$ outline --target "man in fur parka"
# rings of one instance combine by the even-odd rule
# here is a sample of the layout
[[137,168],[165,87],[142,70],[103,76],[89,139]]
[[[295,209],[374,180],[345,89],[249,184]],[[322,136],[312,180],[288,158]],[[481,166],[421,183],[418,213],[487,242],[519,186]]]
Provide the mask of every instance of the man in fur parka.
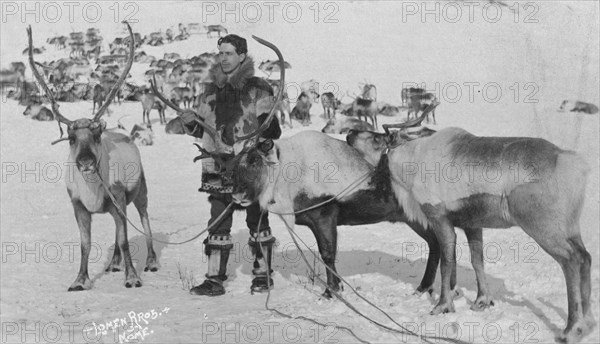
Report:
[[[219,62],[212,66],[209,72],[210,83],[203,95],[197,112],[207,124],[222,132],[222,140],[228,145],[233,145],[236,153],[242,148],[242,143],[236,142],[237,138],[248,134],[258,129],[258,116],[269,112],[274,102],[273,91],[270,85],[262,79],[254,76],[254,62],[247,54],[247,41],[243,38],[232,34],[218,39]],[[205,242],[205,253],[208,257],[208,271],[204,282],[190,290],[190,294],[199,295],[217,296],[225,293],[223,282],[227,279],[226,270],[230,251],[233,247],[230,233],[232,224],[232,213],[228,213],[211,231]],[[273,280],[267,281],[267,271],[271,266],[272,251],[275,240],[271,233],[267,213],[262,216],[258,202],[246,207],[246,222],[250,232],[249,245],[254,257],[253,279],[251,287],[252,292],[268,291],[268,286],[273,286]],[[229,178],[222,171],[223,167],[216,164],[213,159],[203,159],[202,186],[199,190],[210,193],[211,214],[210,225],[223,212],[231,201],[232,186]],[[203,135],[203,130],[195,121],[195,115],[186,112],[182,117],[189,135],[202,138],[203,148],[212,152],[216,146],[211,135]],[[271,136],[266,138],[278,139],[281,132],[278,122],[273,120],[271,127],[276,126],[275,130],[270,129],[264,132]],[[262,252],[259,247],[259,240]]]

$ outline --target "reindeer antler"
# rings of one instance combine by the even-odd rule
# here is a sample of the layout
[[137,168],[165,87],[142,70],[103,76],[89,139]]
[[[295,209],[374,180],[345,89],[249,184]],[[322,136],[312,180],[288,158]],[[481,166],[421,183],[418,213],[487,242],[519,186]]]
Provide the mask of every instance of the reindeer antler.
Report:
[[105,101],[93,118],[95,122],[100,119],[105,112],[112,101],[122,83],[123,83],[129,72],[132,66],[134,57],[135,47],[135,41],[133,33],[131,28],[127,21],[122,22],[127,25],[127,30],[128,28],[130,38],[129,57],[128,62],[122,74],[113,86],[105,99]]
[[256,36],[252,35],[253,38],[260,43],[274,50],[277,55],[279,60],[280,72],[280,85],[276,100],[274,102],[269,114],[261,126],[255,131],[247,135],[243,136],[237,138],[236,143],[247,139],[258,137],[262,132],[268,128],[272,119],[274,115],[277,104],[281,101],[283,94],[285,82],[285,69],[284,60],[282,55],[279,49],[273,44],[263,39]]
[[381,125],[386,133],[389,134],[389,128],[398,128],[402,129],[406,128],[413,127],[420,125],[421,123],[431,111],[433,111],[441,102],[435,101],[425,109],[420,117],[402,123],[394,124],[387,124]]
[[[229,154],[233,152],[233,147],[226,144],[222,141],[222,134],[214,128],[208,125],[203,121],[196,119],[196,123],[203,127],[208,134],[212,137],[216,147],[216,151],[213,153],[222,153]],[[199,117],[197,113],[193,110],[189,109],[182,109],[174,104],[157,90],[155,77],[154,74],[150,82],[153,92],[163,103],[176,111],[179,117],[179,113],[192,113],[198,117]]]
[[[36,67],[36,63],[33,57],[32,30],[30,25],[27,29],[29,48],[29,63],[31,67],[33,75],[43,88],[51,103],[51,106],[55,116],[59,124],[58,124],[60,131],[62,137],[64,133],[60,124],[61,122],[69,126],[74,122],[66,118],[61,114],[59,110],[59,106],[53,94],[50,90],[43,77],[39,73]],[[53,143],[59,142],[58,140]]]

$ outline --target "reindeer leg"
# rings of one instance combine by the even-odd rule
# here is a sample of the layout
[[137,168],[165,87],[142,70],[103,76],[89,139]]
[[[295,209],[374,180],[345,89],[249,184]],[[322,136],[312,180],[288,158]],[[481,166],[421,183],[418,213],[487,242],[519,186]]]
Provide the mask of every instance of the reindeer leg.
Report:
[[286,110],[285,109],[283,117],[287,112],[287,115],[289,119],[289,124],[290,128],[293,128],[293,123],[291,113]]
[[485,309],[494,305],[492,298],[489,294],[487,281],[484,270],[483,251],[483,247],[482,228],[465,228],[464,230],[467,237],[471,255],[471,262],[476,274],[478,289],[477,297],[474,303],[471,307],[471,310],[480,311]]
[[[436,217],[432,224],[433,229],[441,248],[442,257],[441,258],[441,273],[442,281],[440,298],[437,305],[433,309],[430,314],[434,315],[451,312],[455,312],[453,301],[455,295],[452,291],[452,275],[456,275],[456,234],[453,227],[445,217]],[[437,209],[432,211],[438,212]]]
[[[322,295],[326,298],[332,298],[332,291],[338,292],[343,289],[340,283],[340,279],[336,276],[337,272],[335,265],[337,250],[337,214],[332,215],[331,212],[337,213],[338,209],[334,207],[326,207],[325,209],[321,208],[317,211],[308,211],[305,216],[298,216],[298,220],[309,227],[315,236],[320,254],[324,263],[330,268],[326,270],[327,280],[327,287],[325,291]],[[328,212],[327,216],[322,216],[323,212]]]
[[[429,249],[429,254],[424,275],[419,285],[413,294],[420,295],[426,292],[431,293],[433,290],[433,286],[435,279],[440,258],[440,246],[433,231],[425,229],[423,226],[415,222],[407,223],[411,229],[427,242]],[[454,284],[450,285],[454,288]]]
[[[141,288],[142,284],[132,263],[127,236],[127,228],[126,219],[111,202],[109,212],[115,221],[116,229],[116,239],[122,255],[123,257],[125,268],[125,278],[126,276],[125,287],[130,288],[133,286]],[[111,191],[117,200],[117,204],[124,214],[126,214],[126,207],[125,192],[120,190],[115,190],[111,187]]]
[[133,200],[133,202],[138,211],[144,229],[146,242],[147,246],[147,256],[146,265],[144,271],[150,271],[154,272],[158,270],[160,266],[157,259],[156,254],[153,248],[152,234],[149,221],[149,217],[147,211],[147,188],[145,178],[143,174],[140,179],[141,184],[139,192],[137,198]]
[[[571,244],[579,253],[581,257],[580,278],[581,278],[580,282],[582,310],[586,326],[585,330],[589,332],[596,326],[596,322],[594,318],[593,314],[590,310],[591,284],[591,277],[590,273],[591,265],[591,256],[586,250],[580,235],[579,235],[571,239]],[[577,228],[577,232],[579,233],[579,228]]]
[[79,200],[72,200],[76,219],[79,227],[81,240],[81,254],[80,269],[76,279],[69,288],[68,291],[78,291],[91,289],[92,283],[88,274],[88,263],[91,246],[91,214]]
[[117,239],[115,238],[114,250],[113,257],[111,261],[105,270],[105,272],[117,272],[122,270],[123,269],[122,262],[121,250],[120,250]]

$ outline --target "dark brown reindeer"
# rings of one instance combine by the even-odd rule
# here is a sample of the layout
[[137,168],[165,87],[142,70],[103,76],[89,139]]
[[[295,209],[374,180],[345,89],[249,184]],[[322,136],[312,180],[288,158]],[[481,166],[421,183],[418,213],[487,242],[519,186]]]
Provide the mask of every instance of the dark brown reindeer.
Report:
[[[432,228],[442,248],[442,287],[439,303],[432,309],[432,314],[454,312],[453,296],[450,292],[452,272],[456,269],[455,253],[456,243],[455,226],[466,227],[505,228],[519,226],[561,265],[567,285],[568,315],[566,329],[557,337],[560,341],[570,343],[580,341],[596,324],[590,306],[591,283],[590,278],[591,256],[585,248],[580,232],[579,219],[583,206],[587,178],[590,168],[584,159],[574,152],[563,150],[544,139],[523,137],[479,137],[459,128],[447,128],[434,133],[430,131],[409,132],[406,128],[419,125],[427,114],[427,110],[418,119],[395,126],[403,129],[396,133],[352,132],[347,136],[347,142],[375,164],[382,175],[387,175],[382,188],[396,197],[410,219]],[[424,178],[417,169],[425,164],[430,170],[432,164],[438,166],[453,166],[457,176],[452,182]],[[474,266],[479,286],[484,268]],[[491,181],[487,170],[491,167],[497,175]],[[459,175],[464,165],[469,170]]]
[[[124,259],[125,279],[125,287],[140,287],[142,283],[132,263],[127,236],[126,207],[132,201],[138,210],[145,233],[148,252],[145,270],[156,271],[159,267],[152,243],[152,237],[147,210],[147,188],[139,151],[127,136],[106,130],[106,124],[101,118],[128,74],[133,61],[134,45],[131,38],[129,60],[123,73],[107,95],[104,103],[92,119],[84,118],[73,121],[66,118],[59,113],[59,106],[45,81],[34,66],[31,26],[27,29],[30,49],[29,62],[35,77],[50,99],[53,111],[61,129],[61,138],[52,143],[69,140],[70,148],[69,161],[77,167],[73,174],[66,180],[67,190],[73,206],[81,237],[81,261],[79,274],[68,290],[75,291],[91,289],[92,283],[88,274],[88,262],[91,244],[91,214],[110,212],[116,224],[116,234],[114,255],[106,271],[119,271]],[[67,137],[63,138],[60,123],[67,125]],[[112,203],[108,192],[114,196],[117,206]],[[131,37],[134,37],[130,27],[126,22]]]

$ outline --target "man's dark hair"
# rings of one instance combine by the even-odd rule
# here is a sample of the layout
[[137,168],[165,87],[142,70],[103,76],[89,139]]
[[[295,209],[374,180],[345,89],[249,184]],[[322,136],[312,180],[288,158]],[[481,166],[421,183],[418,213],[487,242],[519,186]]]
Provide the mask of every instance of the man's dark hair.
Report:
[[217,41],[217,46],[219,46],[223,43],[228,43],[234,46],[237,54],[247,54],[248,50],[247,49],[247,43],[246,39],[243,38],[234,34],[229,34],[229,35],[219,38],[218,43]]

